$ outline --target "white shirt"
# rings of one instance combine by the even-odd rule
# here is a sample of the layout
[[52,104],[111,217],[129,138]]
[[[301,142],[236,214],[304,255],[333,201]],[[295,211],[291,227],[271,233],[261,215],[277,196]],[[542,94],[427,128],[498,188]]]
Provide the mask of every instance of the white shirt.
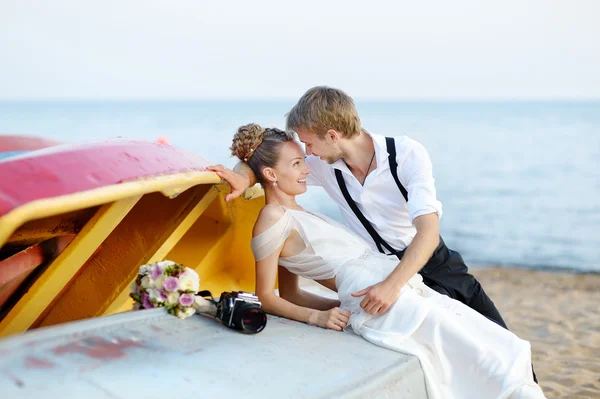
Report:
[[347,203],[337,183],[334,170],[338,169],[342,172],[348,191],[360,210],[383,239],[396,250],[404,250],[411,242],[417,232],[412,221],[419,216],[436,212],[440,219],[442,215],[442,203],[437,200],[431,161],[426,149],[418,142],[406,136],[395,137],[398,177],[408,193],[408,204],[404,199],[390,171],[385,137],[369,133],[373,139],[376,156],[376,168],[367,177],[363,186],[350,171],[344,161],[340,159],[331,165],[317,157],[312,155],[307,156],[306,162],[311,171],[307,179],[307,184],[321,186],[337,204],[346,225],[353,231],[360,236],[377,252],[377,246]]

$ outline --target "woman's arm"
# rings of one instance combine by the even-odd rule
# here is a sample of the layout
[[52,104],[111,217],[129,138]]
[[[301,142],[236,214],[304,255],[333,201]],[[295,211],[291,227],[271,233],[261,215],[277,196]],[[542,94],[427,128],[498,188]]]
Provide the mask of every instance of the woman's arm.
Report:
[[[347,324],[350,313],[337,307],[326,310],[321,310],[298,305],[276,295],[274,291],[278,267],[279,258],[283,249],[288,243],[293,244],[294,237],[298,235],[289,235],[282,244],[265,257],[261,256],[260,260],[256,262],[256,294],[262,302],[263,309],[268,313],[311,324],[326,328],[340,330]],[[253,230],[253,236],[256,237],[265,232],[285,216],[285,211],[279,207],[265,207],[260,213]]]
[[284,317],[290,319],[334,330],[341,331],[347,324],[351,313],[336,307],[326,310],[319,310],[297,305],[274,294],[274,288],[277,271],[280,249],[261,261],[256,262],[256,294],[261,301],[264,310],[268,313]]
[[328,310],[340,306],[340,301],[324,297],[307,292],[301,289],[298,282],[298,276],[290,272],[282,266],[279,266],[278,271],[278,275],[279,291],[280,297],[297,305],[313,309],[322,310]]
[[238,162],[234,167],[233,171],[226,168],[222,165],[216,165],[207,167],[207,170],[213,171],[230,185],[232,191],[225,197],[226,203],[240,196],[248,188],[256,184],[257,180],[251,168],[245,162]]

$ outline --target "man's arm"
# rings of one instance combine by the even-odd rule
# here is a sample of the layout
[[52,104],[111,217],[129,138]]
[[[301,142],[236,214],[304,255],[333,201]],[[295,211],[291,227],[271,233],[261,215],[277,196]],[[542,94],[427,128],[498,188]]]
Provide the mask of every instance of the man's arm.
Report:
[[388,280],[397,287],[401,287],[428,262],[439,243],[439,220],[436,212],[419,216],[413,222],[416,228],[417,232],[411,243],[406,249],[401,262],[386,280]]
[[225,200],[228,202],[240,196],[248,188],[256,184],[257,180],[255,175],[250,167],[245,162],[238,162],[234,167],[233,171],[226,168],[222,165],[209,166],[207,169],[214,172],[231,186],[231,192],[226,196]]
[[377,313],[382,314],[396,301],[404,284],[427,263],[439,243],[439,219],[442,214],[442,207],[436,196],[431,160],[425,148],[418,142],[405,138],[404,150],[397,147],[397,153],[401,155],[402,162],[399,162],[398,174],[401,181],[405,182],[409,197],[407,205],[410,217],[416,228],[417,232],[411,243],[407,248],[400,264],[384,281],[352,295],[356,296],[366,296],[361,303],[361,307],[371,314]]
[[361,307],[367,312],[371,314],[384,314],[389,308],[398,299],[401,289],[412,276],[420,270],[428,262],[439,243],[439,219],[436,213],[418,216],[413,222],[417,230],[415,237],[407,248],[401,261],[391,274],[382,282],[366,288],[352,295],[356,297],[365,296],[361,303]]

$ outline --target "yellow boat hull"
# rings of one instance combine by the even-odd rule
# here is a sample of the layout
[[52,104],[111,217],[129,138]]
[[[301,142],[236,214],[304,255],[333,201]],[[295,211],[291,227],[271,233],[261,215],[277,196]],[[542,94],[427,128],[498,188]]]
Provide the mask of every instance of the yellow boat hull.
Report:
[[226,290],[254,290],[254,261],[250,246],[251,230],[264,201],[261,189],[254,191],[252,200],[240,198],[228,203],[224,199],[230,188],[215,174],[204,170],[147,177],[143,179],[115,184],[55,197],[44,198],[23,204],[0,217],[0,247],[4,252],[75,234],[65,249],[46,258],[27,279],[24,286],[12,293],[11,300],[1,304],[0,337],[39,327],[116,313],[131,309],[132,303],[128,296],[130,285],[136,275],[140,265],[167,259],[182,263],[198,272],[201,279],[201,289],[208,289],[217,295]]

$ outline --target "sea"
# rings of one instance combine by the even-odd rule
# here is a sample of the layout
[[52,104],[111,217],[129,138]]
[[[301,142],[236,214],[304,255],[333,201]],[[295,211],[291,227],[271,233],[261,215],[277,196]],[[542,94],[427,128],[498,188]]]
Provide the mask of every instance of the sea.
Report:
[[[397,136],[406,135],[422,143],[428,151],[433,163],[438,197],[443,204],[444,213],[441,222],[441,234],[449,247],[460,252],[470,266],[516,266],[529,268],[600,272],[600,101],[372,101],[356,101],[363,127],[376,134]],[[153,140],[161,136],[167,137],[172,145],[196,152],[209,161],[232,167],[236,162],[227,149],[238,126],[252,122],[265,126],[284,127],[285,115],[294,104],[294,100],[203,100],[199,101],[46,101],[0,102],[0,134],[40,136],[71,143],[119,137]],[[338,208],[320,188],[312,187],[298,200],[304,207],[340,219]]]

